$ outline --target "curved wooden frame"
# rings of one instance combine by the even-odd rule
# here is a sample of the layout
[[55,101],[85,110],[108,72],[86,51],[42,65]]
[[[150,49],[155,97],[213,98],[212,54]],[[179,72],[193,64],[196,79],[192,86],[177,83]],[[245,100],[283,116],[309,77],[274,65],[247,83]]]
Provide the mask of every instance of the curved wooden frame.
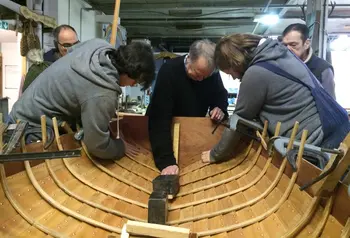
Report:
[[[330,231],[330,225],[333,232],[343,236],[348,234],[346,220],[341,217],[342,223],[336,222],[333,214],[339,205],[339,192],[335,193],[323,204],[321,196],[298,191],[301,180],[305,181],[311,179],[310,174],[305,174],[305,167],[310,171],[317,171],[301,159],[302,147],[300,147],[298,158],[298,171],[292,173],[286,159],[281,160],[278,154],[268,157],[262,144],[246,142],[246,148],[236,155],[236,160],[232,160],[215,165],[205,165],[193,160],[185,166],[180,176],[182,186],[178,195],[171,203],[169,207],[168,225],[189,228],[200,237],[216,236],[229,237],[235,234],[252,234],[271,235],[272,223],[278,237],[290,237],[307,232],[308,237],[317,237]],[[152,176],[156,177],[159,173],[153,173],[151,155],[147,150],[147,143],[142,142],[143,148],[140,162],[135,158],[126,158],[116,162],[107,163],[97,160],[90,155],[84,145],[82,158],[51,161],[44,161],[44,164],[36,165],[25,161],[25,172],[13,175],[6,179],[6,166],[0,165],[0,175],[6,198],[12,206],[30,226],[23,230],[18,231],[18,235],[28,231],[35,233],[40,231],[55,237],[69,236],[93,233],[101,237],[120,234],[126,219],[147,222],[147,198],[150,193]],[[76,148],[77,144],[72,144],[72,134],[60,137],[59,133],[54,119],[56,143],[59,150]],[[180,135],[193,134],[184,123],[181,127]],[[26,207],[28,202],[23,198],[27,196],[36,199],[31,207]],[[136,121],[125,116],[122,121],[121,125]],[[130,140],[137,144],[140,137],[132,138],[132,131],[128,131]],[[183,140],[180,140],[179,155],[184,154]],[[177,119],[180,123],[184,120],[198,120],[207,123],[206,119]],[[296,202],[297,196],[303,196],[304,203]],[[7,216],[1,215],[0,219],[9,224]],[[23,188],[17,185],[16,181],[25,181]],[[53,224],[50,217],[61,217]],[[188,152],[189,158],[201,159]],[[297,124],[293,132],[292,141],[297,131]],[[23,146],[24,151],[31,148],[31,145]],[[135,169],[125,167],[131,162]],[[4,230],[15,232],[5,226]],[[202,127],[200,134],[206,133]],[[303,142],[307,133],[303,132]],[[149,186],[147,189],[140,181]],[[13,192],[19,196],[10,196]],[[287,214],[285,209],[292,209]],[[208,149],[205,145],[201,151]],[[274,136],[278,135],[278,127]],[[294,219],[287,220],[283,216]],[[138,120],[145,120],[141,116]],[[212,130],[208,127],[208,134]],[[45,211],[44,207],[51,208]],[[265,140],[264,134],[260,136]]]

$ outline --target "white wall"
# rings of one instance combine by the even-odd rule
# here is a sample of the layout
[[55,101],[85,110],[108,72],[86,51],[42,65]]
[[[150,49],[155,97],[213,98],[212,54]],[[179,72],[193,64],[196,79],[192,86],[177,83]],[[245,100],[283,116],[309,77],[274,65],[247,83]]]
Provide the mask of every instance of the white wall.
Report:
[[350,99],[349,90],[350,86],[349,73],[349,64],[350,52],[349,50],[347,51],[332,51],[332,64],[334,68],[335,74],[334,81],[335,79],[335,87],[336,99],[338,103],[342,106],[346,108],[350,108]]
[[[74,27],[78,35],[80,41],[85,41],[94,38],[98,38],[102,37],[102,23],[96,23],[96,15],[101,13],[93,10],[87,10],[83,8],[91,8],[91,6],[84,1],[80,0],[45,0],[44,5],[44,14],[55,18],[58,25],[65,24],[72,25],[70,26]],[[52,42],[53,42],[51,34],[44,34],[44,50],[46,51],[54,47]]]
[[9,97],[9,113],[11,110],[13,105],[18,98],[19,89],[21,80],[22,70],[22,58],[20,54],[19,42],[21,38],[21,34],[16,35],[15,31],[0,31],[0,40],[3,66],[2,64],[3,93],[3,97]]
[[81,0],[58,0],[58,17],[57,22],[60,26],[60,24],[68,24],[75,28],[81,41],[85,41],[96,37],[100,37],[100,29],[99,31],[100,24],[96,24],[95,16],[99,13],[93,10],[87,10],[83,8],[91,8],[91,6],[85,2]]
[[233,93],[229,91],[235,89],[239,89],[240,83],[241,82],[237,79],[233,79],[231,75],[227,74],[222,71],[219,71],[225,88],[230,92],[228,93]]

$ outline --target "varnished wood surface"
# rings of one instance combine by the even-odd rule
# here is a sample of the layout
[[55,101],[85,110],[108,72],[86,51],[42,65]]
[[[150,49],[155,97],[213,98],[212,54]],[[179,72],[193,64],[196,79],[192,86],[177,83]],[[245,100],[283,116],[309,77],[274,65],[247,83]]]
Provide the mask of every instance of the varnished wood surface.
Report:
[[[188,128],[185,132],[180,131],[180,161],[185,160],[180,177],[181,187],[178,196],[169,204],[168,225],[190,228],[192,232],[197,232],[200,237],[282,237],[302,223],[302,228],[296,237],[341,237],[350,214],[349,205],[350,198],[345,195],[347,187],[340,185],[332,198],[324,199],[323,205],[316,203],[316,197],[306,191],[300,191],[299,187],[321,172],[305,161],[300,161],[300,170],[292,174],[288,164],[276,153],[272,159],[268,157],[261,145],[254,143],[251,147],[247,141],[236,156],[230,160],[219,164],[203,165],[200,160],[200,153],[210,148],[215,142],[213,138],[212,145],[198,137],[211,130],[211,121],[201,118],[193,119],[191,128],[191,118],[179,119],[182,128]],[[152,190],[152,181],[159,173],[155,167],[149,147],[145,146],[140,154],[133,158],[125,157],[117,161],[101,161],[84,152],[80,158],[62,159],[47,161],[39,164],[21,165],[25,170],[14,174],[7,171],[20,171],[20,168],[13,169],[14,164],[4,166],[1,174],[2,188],[0,192],[0,237],[43,237],[48,235],[55,237],[98,237],[119,236],[120,231],[127,220],[147,221],[148,198]],[[69,134],[59,137],[64,149],[72,149],[80,146]],[[134,138],[131,131],[126,137],[139,145],[147,142],[136,133]],[[31,145],[26,148],[32,151],[43,150],[39,145]],[[143,117],[136,117],[141,118],[138,125],[145,125]],[[187,140],[192,143],[192,147],[186,145]],[[186,140],[181,136],[188,133]],[[195,129],[196,125],[200,125],[201,129]],[[313,203],[318,204],[311,210]],[[125,116],[124,125],[128,123]],[[190,163],[185,158],[191,158]]]

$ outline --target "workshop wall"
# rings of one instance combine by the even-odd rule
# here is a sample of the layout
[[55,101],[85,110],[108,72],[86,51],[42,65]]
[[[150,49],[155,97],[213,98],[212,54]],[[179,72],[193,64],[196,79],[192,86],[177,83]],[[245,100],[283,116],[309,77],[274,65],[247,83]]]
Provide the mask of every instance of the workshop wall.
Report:
[[349,91],[350,86],[349,73],[348,74],[349,68],[348,62],[350,55],[350,50],[346,50],[342,51],[332,51],[332,64],[334,68],[335,74],[334,74],[336,98],[338,103],[345,108],[350,109],[350,96],[348,91]]
[[0,33],[3,37],[0,37],[1,52],[2,56],[2,90],[3,94],[2,97],[4,98],[9,97],[8,104],[8,111],[10,111],[13,105],[16,101],[18,99],[18,95],[21,78],[22,72],[22,68],[19,44],[21,38],[21,34],[16,35],[15,31],[8,31],[2,30]]
[[[102,37],[102,24],[96,22],[96,15],[101,13],[92,9],[91,5],[81,0],[46,0],[44,3],[44,14],[50,16],[55,17],[58,25],[65,24],[71,25],[77,32],[80,41],[85,41],[94,38],[98,37]],[[46,51],[54,47],[53,44],[52,37],[50,33],[46,33],[44,36],[44,50]]]

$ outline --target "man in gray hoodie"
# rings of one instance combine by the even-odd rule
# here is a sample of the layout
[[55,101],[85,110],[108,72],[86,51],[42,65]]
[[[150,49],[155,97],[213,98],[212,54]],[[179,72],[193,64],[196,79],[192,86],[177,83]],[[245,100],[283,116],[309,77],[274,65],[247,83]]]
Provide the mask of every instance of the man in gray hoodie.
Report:
[[84,132],[84,141],[90,153],[102,159],[116,159],[124,156],[125,146],[123,141],[111,137],[108,125],[115,113],[118,106],[118,96],[122,93],[121,86],[133,85],[137,83],[143,85],[143,89],[148,88],[154,79],[155,65],[153,54],[150,46],[143,43],[136,42],[125,46],[121,46],[117,49],[113,48],[109,43],[101,39],[94,39],[72,46],[69,54],[55,62],[43,72],[39,76],[28,88],[19,100],[15,103],[9,116],[12,123],[18,119],[29,122],[30,127],[40,128],[40,116],[46,114],[48,126],[52,127],[52,118],[56,117],[59,124],[66,121],[72,124],[81,121]]

